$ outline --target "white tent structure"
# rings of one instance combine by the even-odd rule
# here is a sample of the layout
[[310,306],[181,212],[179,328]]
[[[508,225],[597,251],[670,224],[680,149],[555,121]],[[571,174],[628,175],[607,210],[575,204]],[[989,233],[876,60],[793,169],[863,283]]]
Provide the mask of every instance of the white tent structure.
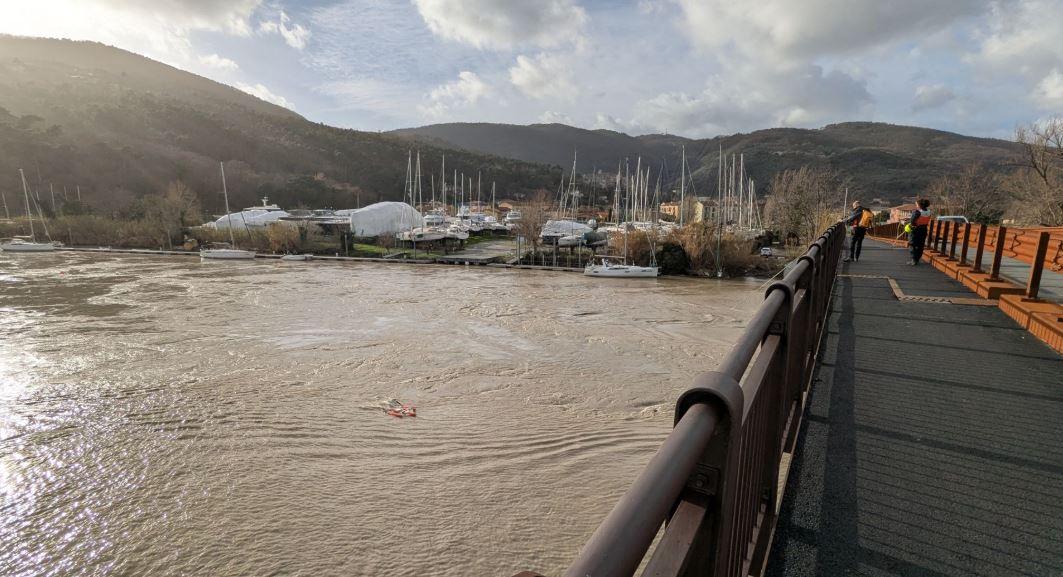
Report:
[[263,228],[275,222],[279,222],[281,217],[289,216],[287,212],[280,210],[259,210],[249,209],[243,211],[222,216],[213,222],[206,223],[203,227],[219,230],[227,230],[231,227],[237,230],[241,230],[245,228]]
[[543,240],[548,242],[557,240],[563,237],[575,235],[582,235],[593,230],[590,226],[571,220],[550,220],[545,223],[542,229],[540,236]]
[[379,202],[360,209],[355,210],[350,213],[351,227],[352,234],[358,237],[375,237],[409,230],[422,224],[422,215],[412,206],[403,202]]

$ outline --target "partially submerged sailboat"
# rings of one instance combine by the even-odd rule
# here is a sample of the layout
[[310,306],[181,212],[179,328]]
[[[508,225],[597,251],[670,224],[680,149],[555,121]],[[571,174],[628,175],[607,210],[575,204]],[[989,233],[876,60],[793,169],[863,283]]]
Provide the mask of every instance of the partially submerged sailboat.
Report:
[[[254,259],[257,254],[253,251],[237,249],[231,225],[228,228],[230,239],[230,245],[207,248],[200,251],[201,259],[235,260],[236,259]],[[224,169],[224,164],[220,163],[226,214],[230,213]]]
[[588,276],[622,278],[656,278],[659,274],[659,268],[653,260],[653,266],[636,266],[627,264],[628,240],[627,232],[633,227],[630,223],[625,223],[623,227],[624,245],[623,263],[615,263],[607,257],[601,257],[601,264],[596,264],[592,261],[587,264],[584,270],[584,275]]
[[659,268],[655,266],[644,267],[631,265],[614,263],[604,256],[599,264],[588,263],[583,272],[587,276],[626,278],[654,278],[659,276]]
[[[27,185],[23,170],[20,167],[19,171],[24,193],[27,219],[29,223],[30,232],[30,236],[18,236],[8,239],[0,239],[0,250],[7,252],[50,252],[54,251],[56,247],[54,243],[50,241],[46,243],[36,241],[33,223],[33,216],[30,204]],[[46,225],[42,217],[41,225],[45,227],[45,234],[48,235]]]

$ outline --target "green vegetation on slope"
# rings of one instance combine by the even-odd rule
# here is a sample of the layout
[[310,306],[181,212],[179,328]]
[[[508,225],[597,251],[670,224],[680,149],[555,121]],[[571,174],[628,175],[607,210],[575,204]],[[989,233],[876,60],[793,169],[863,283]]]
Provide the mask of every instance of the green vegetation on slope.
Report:
[[[309,206],[343,208],[401,198],[410,141],[394,136],[335,128],[308,121],[297,114],[221,84],[124,51],[95,43],[0,36],[0,187],[12,205],[13,195],[22,196],[17,169],[23,168],[32,187],[45,199],[51,183],[69,198],[79,184],[83,200],[99,212],[112,213],[137,198],[163,190],[170,181],[181,180],[197,193],[207,214],[222,212],[219,160],[225,162],[232,207],[251,206],[263,194],[285,207]],[[542,187],[553,188],[559,175],[543,165],[430,145],[420,145],[426,195],[434,180],[438,184],[441,157],[445,152],[448,173],[455,169],[470,176],[481,170],[487,182],[496,181],[500,195],[517,196]]]

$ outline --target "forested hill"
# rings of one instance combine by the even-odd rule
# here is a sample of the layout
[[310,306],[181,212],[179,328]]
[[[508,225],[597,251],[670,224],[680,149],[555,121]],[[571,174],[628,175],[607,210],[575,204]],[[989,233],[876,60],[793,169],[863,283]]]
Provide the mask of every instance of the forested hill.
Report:
[[867,122],[849,122],[816,129],[773,128],[749,133],[694,140],[668,135],[631,136],[606,130],[586,130],[563,125],[443,124],[401,130],[396,133],[430,142],[461,147],[471,151],[491,151],[516,159],[570,166],[574,149],[579,155],[579,170],[589,172],[594,168],[615,172],[618,161],[630,157],[633,166],[638,155],[656,171],[664,168],[666,183],[677,180],[681,147],[685,146],[699,192],[716,191],[720,149],[727,159],[733,154],[744,154],[747,172],[763,187],[767,186],[774,174],[782,170],[808,165],[834,168],[852,180],[854,194],[896,201],[922,192],[930,181],[943,174],[954,172],[971,163],[981,163],[991,170],[1008,171],[1020,160],[1020,146],[1004,140],[971,137],[932,129]]
[[626,158],[633,162],[640,156],[647,166],[670,165],[677,161],[681,145],[695,142],[685,138],[667,135],[658,135],[634,137],[623,133],[607,130],[588,130],[561,124],[543,124],[521,125],[481,123],[448,123],[396,130],[393,133],[443,145],[456,146],[472,151],[485,152],[522,160],[560,166],[570,170],[575,152],[578,172],[588,173],[598,170],[615,173],[619,162]]
[[[381,199],[401,198],[410,141],[398,136],[341,129],[311,122],[297,114],[227,86],[116,48],[96,43],[0,36],[0,187],[11,203],[11,193],[21,193],[17,169],[23,168],[32,187],[47,191],[50,184],[70,195],[78,184],[86,203],[101,211],[119,210],[135,197],[162,191],[170,180],[180,179],[198,193],[209,213],[221,207],[218,161],[224,161],[233,205],[249,206],[264,194],[285,207],[316,206],[351,207]],[[428,172],[438,171],[444,151],[448,168],[472,174],[479,170],[508,194],[555,187],[559,175],[543,165],[420,143],[426,194],[431,182]]]

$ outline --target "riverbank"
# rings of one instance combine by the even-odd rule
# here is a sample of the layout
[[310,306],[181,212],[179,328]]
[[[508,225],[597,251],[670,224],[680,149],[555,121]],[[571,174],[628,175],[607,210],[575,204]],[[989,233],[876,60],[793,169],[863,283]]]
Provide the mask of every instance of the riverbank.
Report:
[[[463,258],[459,255],[433,258],[365,257],[313,255],[311,261],[326,261],[367,262],[393,264],[486,266],[494,268],[509,268],[529,270],[540,270],[570,272],[584,272],[581,268],[557,266],[544,266],[521,264],[510,262],[493,262],[485,259]],[[151,256],[201,257],[199,251],[97,247],[60,247],[58,251],[63,251]],[[272,253],[256,253],[255,259],[266,259],[279,260],[285,255]],[[305,264],[306,261],[297,261]]]

